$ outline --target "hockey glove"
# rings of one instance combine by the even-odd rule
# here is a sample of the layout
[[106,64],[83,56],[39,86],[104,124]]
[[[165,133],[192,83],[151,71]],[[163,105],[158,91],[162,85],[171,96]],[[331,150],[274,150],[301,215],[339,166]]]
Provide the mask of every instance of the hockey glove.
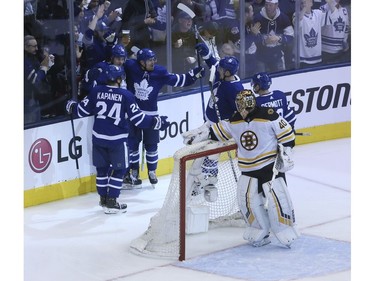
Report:
[[276,168],[279,172],[284,173],[294,168],[294,162],[292,158],[293,152],[291,147],[284,147],[283,145],[279,144],[278,145],[278,154],[276,160]]
[[169,117],[165,116],[156,116],[158,117],[154,117],[154,121],[153,128],[155,130],[162,130],[162,131],[167,129],[170,124],[169,120],[168,122],[167,119]]
[[69,115],[72,114],[73,108],[76,103],[77,105],[77,102],[73,100],[68,100],[66,104],[66,111]]
[[203,141],[208,140],[210,131],[210,124],[207,122],[206,121],[203,125],[195,129],[185,132],[181,134],[183,138],[183,143],[189,145]]
[[201,56],[204,60],[208,59],[211,55],[211,53],[209,49],[205,43],[197,43],[195,47],[199,55],[201,55]]
[[195,67],[196,68],[190,70],[189,73],[189,74],[194,81],[200,78],[205,76],[205,71],[204,67],[200,66],[199,66]]

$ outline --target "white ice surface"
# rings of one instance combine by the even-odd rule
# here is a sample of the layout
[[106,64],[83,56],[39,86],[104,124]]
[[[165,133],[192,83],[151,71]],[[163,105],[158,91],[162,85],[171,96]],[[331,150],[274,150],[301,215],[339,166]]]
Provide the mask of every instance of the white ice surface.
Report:
[[[105,215],[98,205],[98,197],[96,193],[92,193],[73,198],[45,204],[24,209],[24,280],[29,281],[107,281],[112,280],[141,281],[190,281],[194,280],[221,281],[247,280],[178,267],[175,260],[145,258],[129,253],[129,242],[142,234],[147,228],[150,219],[162,205],[169,184],[170,176],[159,177],[159,182],[155,191],[148,187],[140,190],[121,191],[120,200],[128,204],[127,214]],[[296,219],[302,235],[308,235],[347,242],[351,242],[351,159],[350,150],[351,140],[348,138],[297,146],[294,153],[295,168],[288,173],[288,185],[295,209]],[[186,260],[244,244],[242,237],[242,229],[235,228],[211,229],[208,234],[188,235]],[[307,277],[293,281],[351,281],[351,269],[344,271],[316,277]]]

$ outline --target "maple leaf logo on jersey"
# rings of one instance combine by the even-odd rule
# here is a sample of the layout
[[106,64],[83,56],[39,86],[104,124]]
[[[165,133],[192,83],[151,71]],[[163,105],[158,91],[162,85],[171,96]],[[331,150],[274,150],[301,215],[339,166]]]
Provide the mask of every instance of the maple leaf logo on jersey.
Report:
[[153,89],[153,87],[150,87],[147,80],[145,79],[143,79],[140,84],[136,83],[134,83],[135,93],[135,97],[140,100],[148,100],[149,98],[149,96]]
[[345,26],[345,22],[344,22],[342,17],[340,15],[338,19],[338,20],[334,22],[333,26],[334,26],[336,31],[340,32],[344,32]]
[[316,46],[317,44],[318,37],[318,33],[312,28],[309,33],[310,34],[304,34],[304,38],[306,43],[305,46],[309,48],[312,48]]

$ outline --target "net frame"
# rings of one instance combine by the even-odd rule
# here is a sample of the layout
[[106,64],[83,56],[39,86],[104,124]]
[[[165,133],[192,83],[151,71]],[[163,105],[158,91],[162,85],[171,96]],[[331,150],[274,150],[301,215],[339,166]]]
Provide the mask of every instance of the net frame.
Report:
[[[229,226],[233,226],[240,227],[244,226],[244,221],[239,211],[236,195],[236,180],[240,173],[238,169],[236,154],[237,146],[233,140],[225,142],[220,142],[209,140],[180,148],[174,155],[174,166],[168,190],[162,207],[151,219],[147,230],[139,237],[131,242],[130,247],[130,251],[135,254],[149,257],[177,259],[181,261],[185,260],[186,254],[186,206],[193,204],[189,197],[191,191],[186,186],[189,169],[187,163],[211,155],[220,154],[219,167],[219,173],[218,178],[225,175],[220,167],[220,165],[225,165],[226,176],[230,172],[233,181],[229,184],[235,194],[231,204],[225,215],[216,215],[209,218],[209,229],[218,227]],[[210,204],[205,201],[202,195],[199,204]],[[228,157],[228,153],[231,153],[232,157]],[[236,178],[233,173],[237,174]]]

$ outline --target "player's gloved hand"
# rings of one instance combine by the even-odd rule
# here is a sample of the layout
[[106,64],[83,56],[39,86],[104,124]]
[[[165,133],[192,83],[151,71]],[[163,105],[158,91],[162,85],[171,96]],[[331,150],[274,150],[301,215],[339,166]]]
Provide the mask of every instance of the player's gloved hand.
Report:
[[201,55],[201,56],[204,60],[208,59],[211,55],[211,53],[208,47],[205,43],[197,43],[195,47],[199,55]]
[[276,169],[280,172],[284,173],[294,168],[293,153],[293,151],[291,147],[285,146],[285,148],[282,144],[278,144],[278,155],[276,161]]
[[76,103],[77,105],[77,102],[73,100],[68,100],[66,104],[66,111],[69,115],[72,114],[73,108]]
[[189,73],[189,74],[194,81],[200,78],[205,76],[205,68],[201,66],[199,66],[195,67],[196,68],[190,70]]
[[154,120],[153,129],[158,130],[165,130],[169,127],[170,123],[167,119],[169,117],[165,116],[157,116],[153,118],[155,119]]

